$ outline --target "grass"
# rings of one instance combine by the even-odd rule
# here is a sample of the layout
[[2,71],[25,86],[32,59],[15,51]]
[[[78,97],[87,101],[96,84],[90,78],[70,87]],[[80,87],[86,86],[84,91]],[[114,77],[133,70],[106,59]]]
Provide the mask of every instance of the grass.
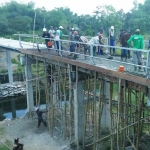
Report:
[[10,150],[8,148],[1,144],[0,145],[0,150]]
[[[5,134],[5,128],[4,127],[0,127],[0,140]],[[7,150],[9,149],[0,142],[0,150]]]
[[0,137],[4,136],[5,134],[5,128],[4,127],[0,127]]
[[[3,144],[0,142],[0,150],[9,150],[6,146],[10,147],[11,148],[13,146],[12,142],[10,140],[7,140],[6,138],[4,144]],[[2,137],[4,137],[5,136],[5,127],[0,127],[0,141],[2,139]],[[5,145],[7,145],[5,146]],[[4,144],[5,144],[5,145]]]
[[[10,150],[6,146],[8,146],[10,149],[13,145],[12,145],[12,142],[8,140],[7,139],[5,141],[4,144],[0,143],[0,150]],[[4,145],[4,144],[6,144]],[[6,146],[5,145],[6,145]]]

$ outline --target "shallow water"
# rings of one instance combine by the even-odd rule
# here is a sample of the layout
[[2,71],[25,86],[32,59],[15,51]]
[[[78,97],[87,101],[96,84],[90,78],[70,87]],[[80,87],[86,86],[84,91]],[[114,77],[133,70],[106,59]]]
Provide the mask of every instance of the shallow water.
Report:
[[[12,98],[8,98],[8,99],[2,101],[0,98],[0,121],[4,120],[5,119],[12,119],[23,116],[27,111],[27,106],[26,97],[16,97],[14,101],[15,101],[15,104],[13,102],[13,106],[14,104],[15,106],[15,110],[13,112],[12,110],[12,101],[11,103]],[[40,107],[41,108],[46,108],[46,105],[45,104],[41,104]]]

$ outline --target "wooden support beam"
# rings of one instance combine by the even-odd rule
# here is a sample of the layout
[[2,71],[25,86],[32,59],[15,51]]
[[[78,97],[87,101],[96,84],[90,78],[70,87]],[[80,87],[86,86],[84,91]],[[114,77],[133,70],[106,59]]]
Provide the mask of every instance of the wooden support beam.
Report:
[[17,50],[24,54],[32,55],[42,57],[53,60],[54,61],[61,61],[59,62],[73,65],[80,67],[85,68],[89,70],[93,70],[98,72],[99,74],[99,76],[104,75],[112,77],[120,78],[125,80],[140,84],[146,86],[150,87],[150,80],[148,80],[148,79],[137,76],[132,75],[125,73],[121,73],[116,71],[110,70],[89,64],[81,62],[67,58],[53,55],[49,54],[48,56],[47,53],[44,53],[33,50],[21,49],[21,48]]

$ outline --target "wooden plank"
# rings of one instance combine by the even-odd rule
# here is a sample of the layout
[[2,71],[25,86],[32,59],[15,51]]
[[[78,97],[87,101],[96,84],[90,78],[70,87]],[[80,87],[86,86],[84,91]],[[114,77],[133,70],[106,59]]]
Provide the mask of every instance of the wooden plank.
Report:
[[[123,87],[126,81],[126,87],[132,89],[133,90],[140,91],[146,94],[147,94],[148,90],[147,92],[147,86],[139,84],[140,83],[137,83],[125,80],[126,79],[122,79],[121,84]],[[119,84],[119,78],[114,77],[110,76],[111,77],[104,75],[100,77],[103,77],[101,78],[107,77],[110,81],[111,82]]]
[[39,52],[34,50],[34,51],[23,49],[19,49],[17,50],[24,54],[34,55],[37,56],[42,57],[56,61],[57,61],[68,64],[74,65],[80,67],[85,68],[89,70],[97,71],[99,74],[99,75],[103,74],[104,75],[110,76],[122,79],[136,83],[146,86],[150,87],[150,80],[148,79],[137,76],[132,75],[124,73],[121,73],[116,71],[110,70],[103,68],[98,67],[90,64],[88,64],[67,58],[54,55],[48,55],[45,53]]

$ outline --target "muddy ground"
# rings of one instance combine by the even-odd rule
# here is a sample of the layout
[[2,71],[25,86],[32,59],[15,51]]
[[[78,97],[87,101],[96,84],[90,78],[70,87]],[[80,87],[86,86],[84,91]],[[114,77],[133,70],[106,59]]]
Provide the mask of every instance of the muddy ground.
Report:
[[24,150],[62,150],[69,145],[67,141],[62,143],[61,143],[55,139],[52,138],[49,132],[48,127],[45,127],[42,123],[38,129],[37,126],[37,120],[23,117],[21,117],[21,118],[13,120],[5,120],[1,122],[0,123],[0,130],[3,130],[3,134],[1,133],[0,137],[0,141],[1,141],[11,148],[13,147],[13,140],[18,137],[20,138],[20,143],[23,143],[24,145]]

